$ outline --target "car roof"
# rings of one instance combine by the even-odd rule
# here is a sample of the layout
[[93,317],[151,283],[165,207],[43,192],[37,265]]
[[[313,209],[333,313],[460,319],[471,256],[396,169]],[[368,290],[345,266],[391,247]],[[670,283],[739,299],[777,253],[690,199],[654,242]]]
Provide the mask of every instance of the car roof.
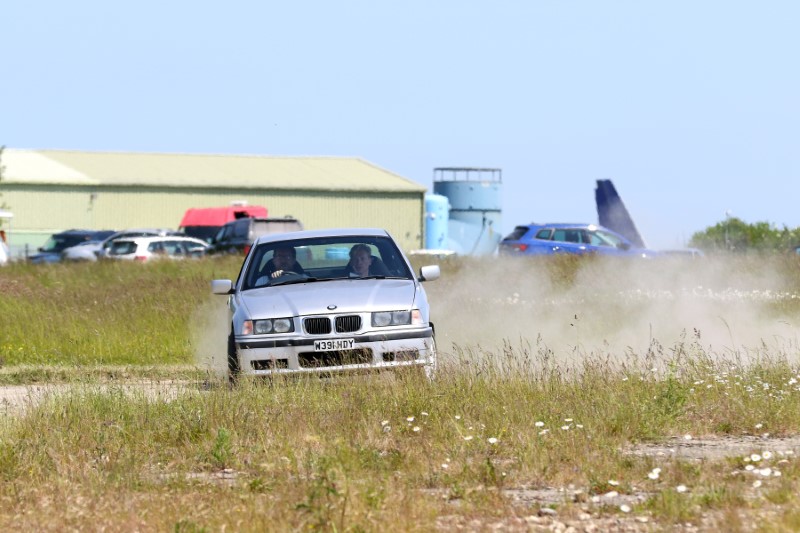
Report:
[[552,228],[570,228],[601,229],[609,231],[613,231],[597,224],[591,223],[530,223],[532,224],[521,225],[521,226],[533,228],[543,227]]
[[268,234],[260,237],[256,240],[256,244],[313,238],[328,237],[357,237],[361,236],[368,237],[375,237],[377,236],[388,237],[389,233],[386,230],[378,228],[332,228],[326,229],[296,231],[287,233]]
[[254,221],[261,222],[299,222],[298,218],[292,217],[245,217],[227,222],[224,226],[235,224],[244,220]]
[[89,230],[75,229],[71,229],[60,232],[55,233],[52,235],[65,235],[88,236],[92,236],[100,234],[113,234],[113,230]]

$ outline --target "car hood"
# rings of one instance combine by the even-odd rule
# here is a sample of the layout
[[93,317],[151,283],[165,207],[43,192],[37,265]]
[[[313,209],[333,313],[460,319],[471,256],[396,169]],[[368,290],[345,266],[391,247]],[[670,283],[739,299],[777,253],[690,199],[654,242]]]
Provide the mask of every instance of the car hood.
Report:
[[319,314],[368,312],[380,310],[403,310],[411,308],[415,300],[416,284],[411,280],[354,280],[337,280],[305,283],[253,289],[241,293],[241,302],[251,318],[298,316]]

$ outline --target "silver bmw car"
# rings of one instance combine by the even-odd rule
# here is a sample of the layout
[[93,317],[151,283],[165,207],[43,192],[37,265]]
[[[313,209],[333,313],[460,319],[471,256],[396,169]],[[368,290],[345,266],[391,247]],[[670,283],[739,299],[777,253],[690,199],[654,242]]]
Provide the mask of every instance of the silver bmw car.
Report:
[[417,367],[432,375],[436,365],[434,330],[422,281],[435,280],[441,273],[438,265],[420,267],[419,277],[392,237],[385,230],[346,228],[295,232],[262,236],[255,241],[245,258],[237,280],[212,280],[212,293],[228,296],[231,323],[228,344],[228,369],[232,380],[239,374],[262,375],[315,373],[323,374]]

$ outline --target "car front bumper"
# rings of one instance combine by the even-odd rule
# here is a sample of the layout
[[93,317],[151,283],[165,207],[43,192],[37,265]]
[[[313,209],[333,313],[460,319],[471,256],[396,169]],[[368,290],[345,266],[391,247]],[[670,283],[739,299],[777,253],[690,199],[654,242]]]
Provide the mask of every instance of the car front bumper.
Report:
[[[236,347],[240,370],[243,374],[258,375],[297,374],[321,374],[386,370],[404,367],[423,366],[435,367],[436,355],[432,327],[407,330],[349,335],[309,337],[303,336],[288,338],[270,339],[247,337],[236,337]],[[344,337],[351,338],[355,341],[352,349],[337,351],[315,351],[314,341],[339,340]]]

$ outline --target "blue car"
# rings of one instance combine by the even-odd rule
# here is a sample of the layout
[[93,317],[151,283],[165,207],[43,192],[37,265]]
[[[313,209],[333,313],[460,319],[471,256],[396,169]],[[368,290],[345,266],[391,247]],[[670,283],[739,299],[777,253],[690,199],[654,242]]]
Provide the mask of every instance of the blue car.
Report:
[[541,255],[574,254],[580,255],[591,254],[621,256],[653,257],[659,254],[649,249],[636,247],[625,237],[607,228],[593,224],[550,223],[552,224],[531,224],[518,226],[500,242],[498,251],[502,254],[513,255]]

